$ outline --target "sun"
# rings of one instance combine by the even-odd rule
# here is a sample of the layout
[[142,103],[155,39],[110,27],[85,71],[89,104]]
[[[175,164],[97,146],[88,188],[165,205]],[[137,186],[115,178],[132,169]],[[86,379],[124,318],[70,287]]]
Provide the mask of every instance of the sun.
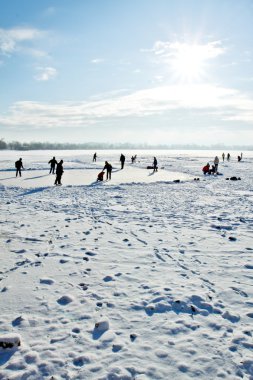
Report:
[[171,58],[170,63],[174,76],[178,79],[182,81],[189,82],[197,81],[203,77],[205,73],[205,69],[207,56],[205,49],[200,45],[178,44],[175,48]]
[[206,73],[207,67],[207,61],[215,56],[217,52],[214,53],[214,45],[212,44],[200,45],[202,44],[191,44],[175,42],[176,43],[170,44],[170,52],[169,61],[172,72],[174,76],[178,79],[183,82],[192,82],[200,80]]

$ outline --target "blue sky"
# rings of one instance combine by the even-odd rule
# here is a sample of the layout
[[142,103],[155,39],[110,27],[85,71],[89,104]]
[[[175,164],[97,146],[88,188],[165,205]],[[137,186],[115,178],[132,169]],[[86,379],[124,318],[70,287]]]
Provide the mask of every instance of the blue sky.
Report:
[[251,145],[253,140],[253,67],[252,63],[253,29],[253,2],[249,0],[133,0],[39,0],[0,0],[0,137],[6,140],[33,141],[86,142],[122,142],[160,144],[215,144],[219,143]]

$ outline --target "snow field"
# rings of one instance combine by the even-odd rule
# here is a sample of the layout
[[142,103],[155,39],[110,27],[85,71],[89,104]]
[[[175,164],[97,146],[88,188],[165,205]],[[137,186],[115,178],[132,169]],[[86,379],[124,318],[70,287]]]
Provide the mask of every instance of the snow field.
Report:
[[[30,188],[16,185],[0,180],[1,185],[0,247],[1,251],[0,286],[0,337],[20,336],[21,346],[0,350],[0,379],[97,379],[101,380],[158,379],[253,379],[252,340],[252,280],[253,276],[252,251],[252,157],[246,158],[240,164],[234,160],[220,164],[221,177],[204,177],[200,170],[209,158],[185,155],[162,157],[157,154],[158,161],[165,167],[164,171],[182,175],[181,183],[160,179],[147,183],[137,176],[136,184],[131,182],[130,170],[140,173],[153,157],[147,155],[133,168],[127,165],[119,182],[107,184],[67,185],[62,187],[42,186],[34,179]],[[226,181],[232,175],[242,177],[241,181]],[[1,176],[6,175],[7,166],[3,162]],[[116,154],[111,153],[111,157],[118,166]],[[30,156],[31,165],[37,157]]]

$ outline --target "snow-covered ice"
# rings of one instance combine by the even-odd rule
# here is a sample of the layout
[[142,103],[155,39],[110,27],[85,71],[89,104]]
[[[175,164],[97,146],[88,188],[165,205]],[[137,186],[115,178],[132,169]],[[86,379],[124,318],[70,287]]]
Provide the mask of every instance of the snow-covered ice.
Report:
[[[0,380],[75,379],[121,380],[166,379],[253,379],[252,330],[253,308],[252,290],[253,270],[252,258],[253,202],[253,152],[244,152],[242,162],[237,162],[238,152],[231,152],[231,162],[220,162],[219,168],[220,176],[203,176],[201,169],[207,161],[212,162],[217,153],[221,158],[221,152],[202,151],[196,152],[156,151],[124,152],[127,158],[125,168],[120,170],[119,151],[98,151],[98,162],[92,163],[93,152],[82,151],[42,152],[19,152],[1,151],[0,156],[0,187],[1,197],[0,236],[0,342],[21,342],[13,347],[0,347]],[[49,175],[48,161],[54,155],[64,161],[63,187],[54,187],[54,175]],[[112,181],[96,182],[97,175],[103,167],[105,159],[113,164]],[[23,158],[25,168],[20,179],[15,177],[14,163],[19,157]],[[152,163],[154,154],[158,160],[159,169],[157,173],[145,168]],[[130,156],[137,153],[137,162],[131,165]],[[237,181],[228,180],[233,176],[242,178]]]

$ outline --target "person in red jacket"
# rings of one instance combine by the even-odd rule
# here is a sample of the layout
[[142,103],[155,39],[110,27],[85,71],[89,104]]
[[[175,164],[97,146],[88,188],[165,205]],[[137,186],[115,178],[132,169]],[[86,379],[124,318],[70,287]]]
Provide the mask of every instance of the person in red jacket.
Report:
[[202,169],[202,170],[204,174],[204,175],[209,174],[210,174],[210,165],[208,162]]

